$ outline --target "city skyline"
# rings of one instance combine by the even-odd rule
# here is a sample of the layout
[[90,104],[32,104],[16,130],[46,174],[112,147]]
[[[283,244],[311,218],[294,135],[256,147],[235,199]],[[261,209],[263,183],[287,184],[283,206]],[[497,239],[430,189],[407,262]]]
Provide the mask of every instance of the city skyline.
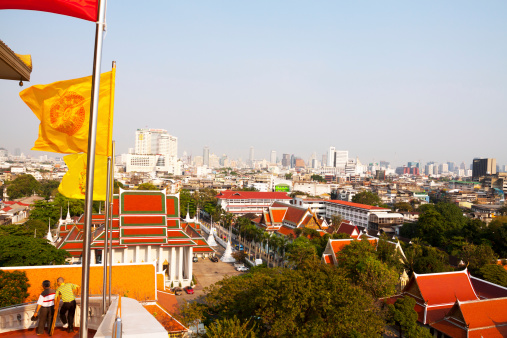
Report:
[[[205,3],[192,4],[156,2],[157,10],[147,6],[140,8],[136,2],[110,0],[108,4],[108,29],[104,45],[102,72],[108,71],[112,60],[117,60],[117,77],[114,138],[117,142],[117,153],[126,153],[133,145],[132,139],[136,129],[142,126],[165,129],[179,139],[179,157],[184,150],[196,157],[206,144],[214,154],[247,159],[250,145],[255,148],[256,157],[269,159],[271,150],[293,154],[307,160],[314,151],[321,157],[331,145],[367,162],[385,160],[399,165],[414,160],[443,162],[450,161],[470,163],[474,157],[496,158],[499,164],[507,163],[501,136],[507,120],[505,113],[507,80],[507,46],[498,43],[506,32],[507,24],[503,17],[507,4],[499,2],[485,4],[465,1],[456,6],[435,1],[418,4],[390,4],[370,2],[357,4],[270,2],[242,3],[228,2],[219,7]],[[94,24],[48,13],[24,11],[0,11],[0,28],[3,33],[2,40],[19,54],[32,54],[34,68],[30,82],[19,88],[16,81],[0,81],[0,89],[3,115],[7,122],[0,125],[0,145],[13,152],[15,147],[32,156],[43,154],[29,151],[38,134],[38,120],[19,98],[19,91],[29,86],[90,75],[94,32]],[[153,55],[162,56],[163,62],[153,62]],[[32,22],[29,27],[18,22]]]

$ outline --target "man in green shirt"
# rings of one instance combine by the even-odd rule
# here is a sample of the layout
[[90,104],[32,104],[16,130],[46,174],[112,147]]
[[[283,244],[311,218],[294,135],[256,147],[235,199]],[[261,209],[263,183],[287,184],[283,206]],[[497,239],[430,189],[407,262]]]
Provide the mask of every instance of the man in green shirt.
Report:
[[79,286],[71,283],[65,283],[64,278],[60,277],[57,280],[58,288],[56,291],[56,296],[60,295],[63,302],[60,311],[60,318],[63,324],[63,328],[68,328],[67,331],[70,332],[74,332],[74,319],[76,307],[76,304],[74,292],[79,288]]

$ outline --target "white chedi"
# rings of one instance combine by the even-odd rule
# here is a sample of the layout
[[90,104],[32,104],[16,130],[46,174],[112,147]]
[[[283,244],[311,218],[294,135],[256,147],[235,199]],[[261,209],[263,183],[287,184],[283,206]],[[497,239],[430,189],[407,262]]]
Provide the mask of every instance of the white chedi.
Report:
[[209,246],[213,247],[218,245],[214,237],[215,229],[212,227],[210,230],[209,236],[208,237],[207,242]]
[[224,253],[220,260],[223,262],[228,263],[232,263],[236,261],[232,256],[232,247],[229,239]]

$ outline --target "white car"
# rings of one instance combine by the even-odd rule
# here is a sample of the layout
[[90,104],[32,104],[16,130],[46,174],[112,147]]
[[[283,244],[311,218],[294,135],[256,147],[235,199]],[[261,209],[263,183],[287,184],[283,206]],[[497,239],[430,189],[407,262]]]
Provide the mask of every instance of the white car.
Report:
[[249,271],[249,268],[248,268],[244,266],[239,266],[241,267],[237,267],[236,270],[240,272],[245,272]]

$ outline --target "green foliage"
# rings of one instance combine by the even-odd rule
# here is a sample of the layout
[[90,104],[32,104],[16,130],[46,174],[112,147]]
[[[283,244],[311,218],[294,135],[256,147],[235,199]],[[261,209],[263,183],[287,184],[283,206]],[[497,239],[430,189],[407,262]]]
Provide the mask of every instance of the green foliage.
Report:
[[113,193],[115,194],[119,194],[119,191],[120,187],[122,189],[126,189],[126,187],[120,182],[115,180],[113,186]]
[[352,202],[357,203],[374,206],[382,207],[386,207],[382,202],[379,196],[376,194],[372,192],[368,191],[362,191],[354,196],[352,199]]
[[395,303],[388,305],[388,318],[391,325],[396,325],[399,330],[399,336],[402,337],[404,336],[408,338],[419,338],[432,337],[432,336],[427,328],[420,327],[417,323],[418,314],[414,309],[416,303],[413,298],[406,296],[405,297],[397,299]]
[[241,191],[254,191],[252,192],[260,191],[254,187],[244,187],[238,190]]
[[220,319],[214,322],[206,328],[206,332],[205,337],[212,338],[232,337],[243,338],[253,338],[257,337],[255,329],[256,324],[252,325],[253,320],[251,319],[243,323],[235,316],[232,318],[226,318]]
[[10,199],[12,200],[24,197],[31,196],[35,193],[39,191],[40,183],[31,175],[25,174],[17,176],[14,180],[7,183],[7,193]]
[[485,244],[477,245],[472,244],[465,242],[462,247],[457,254],[457,257],[461,259],[465,263],[472,274],[476,275],[483,266],[496,263],[497,259],[496,255],[490,246]]
[[[209,328],[210,322],[237,319],[242,326],[249,321],[257,323],[258,335],[262,337],[288,337],[334,337],[359,336],[369,337],[381,335],[385,324],[382,311],[375,304],[375,300],[360,288],[352,285],[333,267],[322,264],[318,262],[307,262],[304,267],[300,266],[296,269],[254,269],[249,274],[225,278],[206,290],[207,294],[203,305],[192,302],[191,307],[197,307]],[[365,315],[368,319],[368,325],[364,325]]]
[[232,256],[237,262],[246,263],[247,254],[243,251],[236,251],[232,253]]
[[60,181],[56,180],[44,180],[40,181],[40,186],[38,192],[39,195],[44,197],[47,201],[48,200],[56,195],[58,191],[57,190],[60,184]]
[[295,239],[288,247],[287,254],[287,258],[290,264],[296,267],[302,266],[308,262],[314,263],[314,262],[318,261],[317,255],[317,251],[315,247],[308,238],[302,236]]
[[396,211],[404,211],[409,212],[413,211],[413,208],[411,204],[406,202],[398,202],[393,205],[393,210]]
[[358,241],[353,241],[339,252],[337,256],[338,265],[337,267],[338,271],[375,298],[390,296],[395,293],[399,274],[394,267],[390,267],[385,263],[378,259],[375,247],[365,238]]
[[34,237],[34,234],[38,238],[42,238],[46,236],[48,230],[48,226],[47,222],[44,222],[40,220],[29,220],[22,225],[16,224],[8,225],[0,227],[0,236],[6,236],[10,235],[15,236],[27,236]]
[[315,174],[311,176],[311,180],[316,181],[322,183],[326,183],[326,182],[325,178],[320,175]]
[[48,243],[47,239],[39,238],[35,238],[27,236],[9,236],[0,236],[0,266],[28,266],[51,265],[59,265],[64,264],[66,258],[70,257],[70,254],[66,251],[62,249],[58,249]]
[[448,254],[445,252],[436,248],[419,244],[416,240],[412,240],[416,243],[411,244],[404,250],[407,260],[406,267],[411,272],[415,272],[420,274],[425,273],[447,272],[453,270],[448,261]]
[[24,271],[12,271],[12,272],[0,270],[0,308],[22,303],[30,295],[27,291],[29,286],[28,279]]
[[480,278],[482,278],[488,281],[502,286],[507,287],[507,272],[502,265],[492,264],[488,264],[490,265],[485,265],[479,269],[479,271],[475,274]]
[[147,182],[149,183],[143,183],[138,186],[137,190],[159,190],[156,186],[151,183]]
[[286,179],[288,180],[292,178],[293,176],[293,174],[291,173],[286,173],[285,176]]

